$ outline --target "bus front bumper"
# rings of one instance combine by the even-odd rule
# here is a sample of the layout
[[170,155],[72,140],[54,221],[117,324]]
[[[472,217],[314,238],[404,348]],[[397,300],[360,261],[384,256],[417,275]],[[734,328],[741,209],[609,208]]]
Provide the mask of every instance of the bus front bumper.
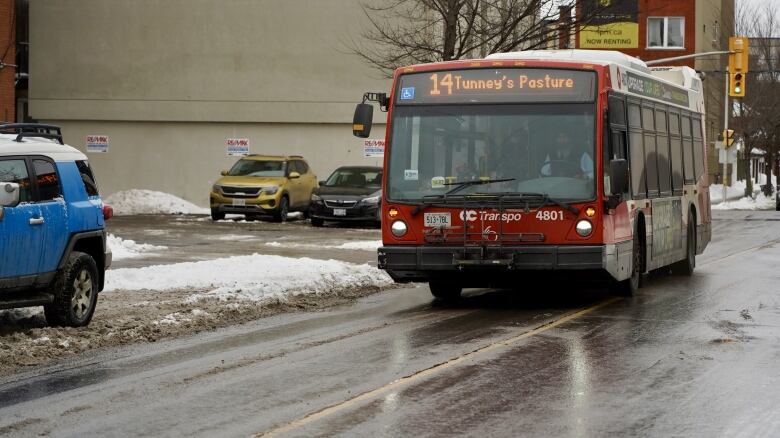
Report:
[[551,271],[555,270],[586,273],[597,271],[606,274],[614,280],[623,280],[630,277],[632,257],[632,241],[607,245],[549,245],[486,247],[440,246],[385,246],[378,249],[378,266],[388,272],[396,282],[411,282],[437,280],[445,278],[452,279],[459,277],[472,280],[510,277],[518,271]]

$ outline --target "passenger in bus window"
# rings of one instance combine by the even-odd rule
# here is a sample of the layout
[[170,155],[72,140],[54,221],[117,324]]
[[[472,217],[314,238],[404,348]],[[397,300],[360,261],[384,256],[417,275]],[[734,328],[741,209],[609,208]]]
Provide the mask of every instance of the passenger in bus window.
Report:
[[558,133],[554,144],[552,153],[548,154],[542,167],[540,172],[542,176],[585,178],[592,179],[594,175],[593,170],[594,169],[592,157],[586,152],[577,149],[573,144],[568,134],[562,131]]
[[496,165],[495,177],[503,179],[508,178],[525,179],[527,178],[522,171],[522,165],[528,154],[528,147],[525,138],[525,131],[520,130],[514,132],[504,141],[499,150],[499,156]]

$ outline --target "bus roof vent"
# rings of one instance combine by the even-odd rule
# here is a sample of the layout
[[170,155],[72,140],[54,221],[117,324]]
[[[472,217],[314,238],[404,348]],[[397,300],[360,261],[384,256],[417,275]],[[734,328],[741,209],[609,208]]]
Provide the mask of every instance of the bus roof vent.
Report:
[[620,52],[605,50],[591,50],[572,49],[568,50],[533,50],[492,54],[486,57],[486,59],[501,60],[533,60],[566,61],[603,64],[610,63],[618,64],[641,72],[650,73],[650,71],[644,62],[638,58],[632,57]]

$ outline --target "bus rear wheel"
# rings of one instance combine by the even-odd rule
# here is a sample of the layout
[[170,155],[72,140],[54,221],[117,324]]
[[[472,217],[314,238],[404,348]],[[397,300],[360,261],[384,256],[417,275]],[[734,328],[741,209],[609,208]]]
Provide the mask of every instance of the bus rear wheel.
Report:
[[686,246],[686,258],[672,265],[672,269],[674,273],[687,276],[691,276],[694,271],[696,263],[695,261],[696,253],[696,225],[695,216],[692,211],[689,216]]
[[438,281],[431,281],[429,284],[430,291],[434,298],[444,301],[456,301],[461,297],[462,287],[453,283]]

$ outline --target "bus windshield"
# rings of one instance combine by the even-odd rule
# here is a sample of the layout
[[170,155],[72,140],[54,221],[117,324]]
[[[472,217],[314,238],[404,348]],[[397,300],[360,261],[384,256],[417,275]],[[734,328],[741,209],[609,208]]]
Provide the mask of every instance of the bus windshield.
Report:
[[466,181],[504,179],[510,180],[491,184],[474,184],[459,190],[457,194],[492,193],[540,193],[564,201],[587,201],[595,198],[595,116],[593,103],[564,104],[397,106],[394,110],[392,133],[390,139],[387,186],[389,200],[419,202],[426,196],[444,194],[458,183]]

